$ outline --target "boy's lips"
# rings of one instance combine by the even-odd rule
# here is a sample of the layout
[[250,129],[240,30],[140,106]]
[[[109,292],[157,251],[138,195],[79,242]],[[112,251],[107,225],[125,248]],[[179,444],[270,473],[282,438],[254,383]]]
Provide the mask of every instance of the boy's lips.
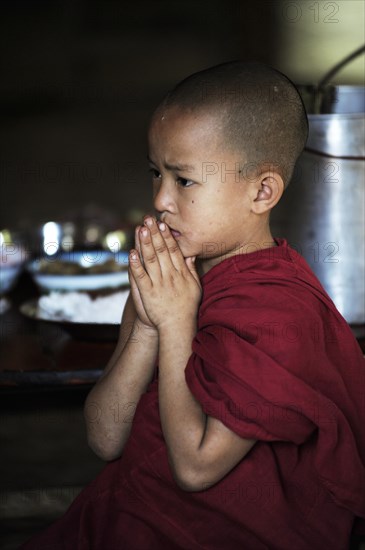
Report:
[[169,227],[170,231],[174,238],[181,236],[181,233],[172,227],[169,223],[164,220],[160,220],[163,221]]

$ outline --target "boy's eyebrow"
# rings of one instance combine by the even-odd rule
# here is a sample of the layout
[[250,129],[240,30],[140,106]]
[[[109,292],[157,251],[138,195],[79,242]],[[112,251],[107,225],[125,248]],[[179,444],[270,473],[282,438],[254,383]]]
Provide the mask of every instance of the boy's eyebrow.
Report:
[[[187,164],[176,164],[164,163],[164,168],[171,171],[178,171],[176,172],[183,171],[193,171],[194,169],[195,168],[191,165]],[[156,165],[156,163],[148,156],[147,155],[147,160],[152,164]]]

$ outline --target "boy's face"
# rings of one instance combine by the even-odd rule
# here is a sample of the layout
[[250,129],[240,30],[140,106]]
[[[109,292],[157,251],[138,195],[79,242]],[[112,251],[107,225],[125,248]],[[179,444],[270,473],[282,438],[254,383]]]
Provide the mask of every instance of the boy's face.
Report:
[[159,111],[154,115],[149,132],[149,153],[150,165],[153,176],[154,205],[159,214],[159,218],[168,224],[185,257],[192,256],[200,257],[205,265],[205,271],[229,256],[242,252],[242,247],[255,239],[254,217],[251,212],[247,182],[239,173],[242,162],[238,155],[225,149],[218,120],[213,115],[186,113],[175,107],[170,107],[163,112]]

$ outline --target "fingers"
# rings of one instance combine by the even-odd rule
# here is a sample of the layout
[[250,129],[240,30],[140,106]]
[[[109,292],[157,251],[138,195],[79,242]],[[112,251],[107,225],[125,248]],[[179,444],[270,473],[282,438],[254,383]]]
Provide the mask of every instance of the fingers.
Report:
[[162,237],[168,252],[169,258],[176,270],[182,271],[186,268],[185,260],[179,246],[174,237],[173,237],[169,228],[163,221],[158,224],[158,228]]
[[136,282],[132,272],[131,265],[130,265],[128,269],[128,274],[131,291],[131,295],[133,300],[134,306],[135,308],[136,306],[136,297],[139,293],[139,290]]
[[[152,279],[156,278],[161,279],[166,272],[172,267],[181,272],[186,272],[187,266],[190,272],[191,268],[187,264],[176,241],[172,235],[168,226],[162,222],[158,222],[151,216],[146,216],[143,226],[137,226],[135,234],[135,244],[138,257],[134,265],[135,269],[139,269],[138,263],[145,268],[145,270]],[[143,277],[143,273],[141,270],[138,275],[139,278]],[[137,273],[133,271],[134,276],[137,280]]]
[[135,229],[135,247],[138,252],[143,265],[143,258],[141,254],[141,249],[139,235],[141,228],[141,227],[139,224]]
[[[128,276],[132,294],[133,297],[133,293],[137,290],[138,292],[138,288],[132,271],[132,264],[130,259],[128,270]],[[132,251],[131,252],[132,254]]]
[[200,279],[195,266],[195,261],[196,257],[195,256],[193,257],[189,257],[185,258],[185,262],[187,267],[189,271],[200,286]]
[[165,262],[168,252],[161,236],[157,237],[156,232],[159,233],[155,222],[153,219],[153,228],[151,224],[148,227],[145,225],[140,228],[139,235],[139,239],[141,251],[141,255],[143,259],[144,265],[149,275],[153,278],[161,278],[161,263],[164,264],[164,254],[165,256]]
[[161,276],[173,267],[176,269],[183,267],[184,263],[182,254],[175,240],[172,236],[166,224],[160,223],[159,225],[156,220],[150,216],[145,219],[145,227],[141,229],[139,236],[141,245],[141,250],[146,268],[152,277],[155,274]]
[[148,290],[151,286],[151,281],[141,261],[140,255],[136,249],[131,249],[129,256],[129,279],[131,286],[132,292],[135,288],[135,286],[142,290],[146,289]]

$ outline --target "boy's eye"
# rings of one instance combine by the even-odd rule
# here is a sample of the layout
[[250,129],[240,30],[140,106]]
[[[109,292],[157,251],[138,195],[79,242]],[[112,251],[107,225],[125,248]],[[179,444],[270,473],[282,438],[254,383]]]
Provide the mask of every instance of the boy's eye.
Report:
[[189,180],[184,178],[179,177],[176,181],[177,181],[178,185],[185,188],[188,187],[192,186],[195,183],[191,180]]
[[150,168],[149,171],[152,175],[152,176],[153,179],[157,179],[161,178],[161,175],[158,170],[154,169],[155,168]]

